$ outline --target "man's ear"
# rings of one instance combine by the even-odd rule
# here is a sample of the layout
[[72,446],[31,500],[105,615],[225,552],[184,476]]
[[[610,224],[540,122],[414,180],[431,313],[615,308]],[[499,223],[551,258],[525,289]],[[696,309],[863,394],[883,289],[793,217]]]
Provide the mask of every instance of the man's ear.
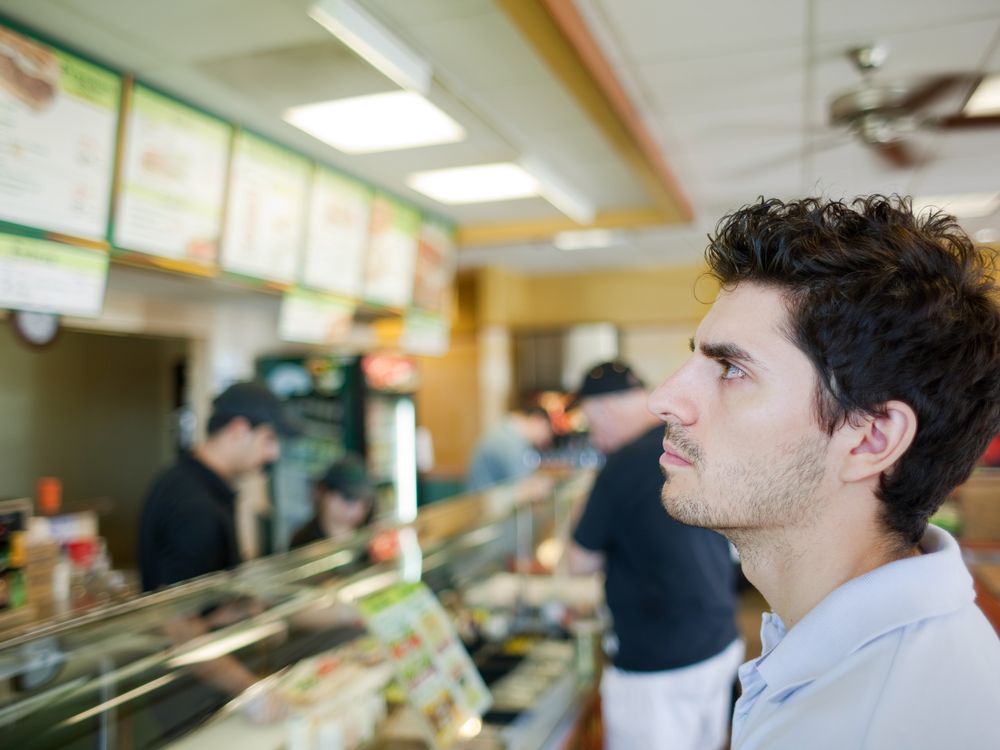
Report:
[[912,444],[917,428],[917,418],[913,409],[906,403],[894,400],[886,403],[877,416],[864,415],[859,420],[849,420],[842,428],[847,449],[841,464],[840,477],[843,482],[856,482],[879,476],[892,467]]

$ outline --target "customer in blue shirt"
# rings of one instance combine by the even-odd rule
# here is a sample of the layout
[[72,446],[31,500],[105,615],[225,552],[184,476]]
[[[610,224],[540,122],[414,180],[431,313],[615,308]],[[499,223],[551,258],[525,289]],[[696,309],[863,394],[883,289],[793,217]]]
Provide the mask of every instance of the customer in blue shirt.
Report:
[[539,467],[541,460],[540,451],[550,446],[553,436],[552,426],[545,410],[539,406],[526,406],[509,413],[503,421],[488,429],[476,444],[470,464],[466,483],[468,491],[480,491],[495,485],[516,481],[529,475]]
[[763,654],[740,668],[742,692],[734,713],[732,747],[740,750],[820,748],[1000,748],[1000,640],[975,605],[973,587],[953,538],[926,523],[951,490],[964,481],[1000,425],[1000,319],[991,253],[975,247],[950,216],[914,216],[907,200],[873,196],[847,203],[817,199],[759,201],[722,219],[705,254],[722,290],[692,339],[692,357],[651,395],[650,408],[667,424],[660,463],[666,478],[661,497],[668,512],[679,521],[722,531],[739,549],[745,574],[773,605],[762,626]]

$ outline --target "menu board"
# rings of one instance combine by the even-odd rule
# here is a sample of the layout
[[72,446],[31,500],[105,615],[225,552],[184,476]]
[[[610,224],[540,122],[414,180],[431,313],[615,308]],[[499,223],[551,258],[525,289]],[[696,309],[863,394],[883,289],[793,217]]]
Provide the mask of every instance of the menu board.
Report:
[[452,748],[462,737],[463,727],[481,716],[490,706],[492,697],[439,602],[423,583],[400,583],[361,600],[358,606],[371,632],[385,647],[396,669],[397,679],[413,707],[426,721],[437,747]]
[[0,25],[0,220],[92,240],[103,240],[106,236],[115,152],[115,144],[122,79],[114,73]]
[[301,278],[301,283],[306,286],[355,298],[360,297],[364,278],[365,249],[367,244],[372,202],[372,191],[366,186],[320,166],[314,172],[309,210],[308,225]]
[[0,234],[0,307],[12,309],[82,316],[98,316],[102,308],[109,263],[107,252],[26,237]]
[[456,255],[453,234],[449,226],[439,221],[428,219],[422,224],[419,235],[413,293],[413,306],[428,311],[444,314],[448,312],[451,287],[455,273]]
[[209,266],[216,264],[222,220],[227,163],[232,127],[224,122],[139,85],[134,85],[127,118],[113,240],[115,246],[177,260],[186,260]]
[[333,296],[300,289],[293,289],[283,295],[279,318],[279,336],[282,340],[315,344],[332,344],[343,340],[350,330],[356,305],[353,301]]
[[379,194],[373,201],[363,296],[366,300],[379,304],[402,307],[408,306],[411,302],[420,222],[419,212],[398,202],[387,196]]
[[305,212],[311,164],[306,158],[241,130],[236,137],[230,174],[229,193],[221,255],[222,265],[225,270],[247,276],[277,282],[292,283],[296,277],[305,228]]

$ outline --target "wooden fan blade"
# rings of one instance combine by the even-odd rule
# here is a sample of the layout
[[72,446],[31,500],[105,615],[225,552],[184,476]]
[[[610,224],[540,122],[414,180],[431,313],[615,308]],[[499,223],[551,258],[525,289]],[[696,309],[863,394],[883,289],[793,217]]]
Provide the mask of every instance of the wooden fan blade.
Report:
[[912,112],[925,107],[960,84],[964,84],[971,87],[976,77],[962,74],[954,74],[933,77],[906,95],[900,103],[901,108],[907,111]]
[[917,165],[918,161],[913,151],[905,142],[897,140],[885,143],[877,144],[870,144],[879,156],[890,165],[895,168],[904,169],[912,167]]
[[1000,127],[1000,115],[968,116],[960,114],[942,118],[934,122],[935,127],[943,129],[958,129],[988,127]]

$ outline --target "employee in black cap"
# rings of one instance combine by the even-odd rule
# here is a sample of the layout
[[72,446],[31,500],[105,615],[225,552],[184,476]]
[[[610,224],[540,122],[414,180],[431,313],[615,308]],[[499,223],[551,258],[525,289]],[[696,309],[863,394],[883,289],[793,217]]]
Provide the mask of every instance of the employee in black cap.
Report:
[[[234,521],[235,482],[279,459],[279,434],[296,434],[299,430],[285,418],[280,401],[263,385],[247,382],[231,385],[215,399],[204,442],[164,471],[154,482],[146,498],[139,529],[139,559],[143,590],[148,591],[240,564]],[[198,612],[178,616],[163,623],[165,632],[175,643],[183,643],[260,611],[263,605],[253,599],[236,599]],[[258,682],[256,675],[229,654],[192,666],[193,673],[227,698],[237,696]],[[271,690],[247,703],[252,719],[267,723],[282,718],[289,710],[286,702]],[[190,705],[182,709],[166,705],[153,710],[165,727],[190,710]]]
[[361,527],[369,523],[374,515],[375,490],[367,475],[363,461],[357,456],[352,454],[334,462],[315,483],[313,499],[315,512],[313,518],[293,535],[290,547],[295,548],[323,539],[345,540]]
[[205,440],[157,478],[148,493],[141,519],[139,534],[139,560],[143,589],[147,591],[238,565],[240,560],[234,522],[235,482],[277,460],[280,454],[278,434],[295,434],[296,428],[285,418],[280,401],[263,385],[246,382],[232,385],[215,398]]
[[717,750],[726,742],[732,687],[744,650],[735,625],[735,580],[728,542],[715,532],[683,525],[668,516],[660,501],[663,480],[659,464],[663,438],[662,423],[647,410],[647,394],[640,379],[622,362],[605,362],[590,369],[575,396],[589,423],[592,443],[608,458],[594,483],[568,549],[569,570],[577,575],[605,571],[605,588],[617,646],[612,665],[604,670],[601,685],[603,725],[607,750],[658,750]]

